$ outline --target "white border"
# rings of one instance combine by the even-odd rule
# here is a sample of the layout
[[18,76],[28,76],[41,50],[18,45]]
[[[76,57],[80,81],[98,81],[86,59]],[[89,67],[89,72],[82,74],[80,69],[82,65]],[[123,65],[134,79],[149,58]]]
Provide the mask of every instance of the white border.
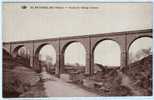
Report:
[[[124,97],[120,96],[122,97],[115,96],[117,97],[112,96],[110,97],[56,97],[40,98],[9,98],[9,99],[13,100],[15,99],[18,100],[16,99],[23,100],[32,100],[30,99],[37,100],[50,100],[48,99],[52,100],[50,99],[55,100],[86,100],[84,99],[91,100],[131,100],[129,99],[134,100],[138,100],[136,99],[145,100],[154,100],[154,96],[123,96]],[[5,2],[153,2],[153,0],[4,0],[0,2],[0,12],[3,12],[2,11],[2,3]],[[0,86],[0,100],[5,99],[3,100],[8,100],[8,99],[2,98],[2,49],[0,49],[0,59],[1,57],[0,66],[0,73],[1,71],[0,78],[1,79]],[[0,48],[2,48],[2,13],[1,13],[0,18],[1,25],[0,30],[1,31],[0,38]],[[153,82],[153,92],[154,90],[154,81]],[[154,72],[154,67],[153,69],[153,74]],[[154,51],[153,54],[154,56]],[[154,58],[153,61],[154,63]],[[154,76],[153,79],[154,80]],[[154,95],[154,93],[152,94]],[[154,24],[154,21],[153,22]]]

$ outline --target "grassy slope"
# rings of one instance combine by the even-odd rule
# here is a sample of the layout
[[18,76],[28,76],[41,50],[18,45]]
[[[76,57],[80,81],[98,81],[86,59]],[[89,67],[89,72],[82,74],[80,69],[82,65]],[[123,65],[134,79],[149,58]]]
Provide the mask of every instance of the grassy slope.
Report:
[[131,82],[132,87],[133,87],[141,93],[141,95],[152,95],[152,56],[147,56],[149,57],[146,57],[139,61],[131,64],[128,66],[122,69],[123,73],[129,77],[131,79],[132,83]]
[[[137,95],[133,93],[137,92],[136,91],[141,95],[152,95],[152,56],[149,56],[137,62],[133,63],[128,66],[123,68],[121,71],[121,76],[117,70],[118,69],[104,69],[103,73],[99,73],[89,78],[96,81],[99,81],[103,83],[102,88],[104,89],[98,89],[94,88],[92,89],[86,88],[87,89],[91,91],[97,92],[99,95],[106,96],[118,96],[135,95]],[[25,93],[20,96],[25,97],[34,97],[45,96],[44,92],[43,91],[42,83],[35,81],[38,80],[38,74],[33,71],[30,69],[23,67],[19,66],[21,67],[17,67],[14,69],[4,69],[3,78],[5,79],[3,82],[3,90],[4,96],[8,96],[7,92],[9,91],[11,93],[17,92],[17,95],[23,93]],[[128,84],[122,85],[123,81],[121,80],[128,78],[129,82],[125,82]],[[9,66],[10,62],[8,61],[7,61],[2,65]],[[17,96],[13,94],[12,96]],[[81,86],[84,88],[86,87]],[[24,90],[23,88],[24,86]]]
[[30,69],[23,66],[19,66],[13,69],[5,69],[3,72],[3,97],[19,97],[19,95],[22,97],[34,97],[45,96],[43,85],[39,80],[39,74],[35,72]]

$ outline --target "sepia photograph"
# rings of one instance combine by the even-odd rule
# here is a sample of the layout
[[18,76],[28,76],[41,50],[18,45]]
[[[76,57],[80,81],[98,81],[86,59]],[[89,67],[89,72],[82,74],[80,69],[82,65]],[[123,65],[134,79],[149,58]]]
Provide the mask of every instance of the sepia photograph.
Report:
[[2,36],[3,40],[2,53],[2,98],[27,98],[62,97],[106,97],[147,96],[153,96],[153,79],[152,75],[153,69],[153,37],[153,7],[151,2],[133,3],[117,3],[89,2],[60,2],[62,3],[54,2],[2,2]]

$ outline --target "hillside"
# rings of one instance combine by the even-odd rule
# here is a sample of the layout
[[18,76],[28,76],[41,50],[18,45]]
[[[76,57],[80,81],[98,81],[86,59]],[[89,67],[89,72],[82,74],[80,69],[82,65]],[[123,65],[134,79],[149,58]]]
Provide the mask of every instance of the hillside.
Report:
[[[149,56],[144,58],[139,61],[133,63],[120,69],[119,67],[109,67],[96,64],[95,65],[97,71],[92,76],[88,76],[84,74],[84,66],[72,66],[68,65],[64,67],[66,67],[66,72],[71,75],[74,82],[73,84],[75,84],[83,88],[93,92],[97,93],[102,96],[151,96],[152,94],[152,56]],[[44,88],[42,87],[42,83],[39,82],[39,74],[35,72],[31,69],[22,65],[17,65],[11,62],[15,60],[12,57],[5,53],[5,57],[10,59],[3,59],[3,97],[20,97],[18,96],[27,97],[25,96],[34,97],[45,96],[44,92]]]
[[132,83],[133,87],[134,87],[141,92],[142,95],[152,95],[152,55],[147,57],[146,57],[141,60],[131,64],[128,66],[123,68],[122,71],[125,74],[132,80]]
[[[99,65],[95,64],[95,67],[98,67],[99,69],[95,74],[89,77],[84,78],[77,83],[76,81],[75,84],[77,84],[81,87],[93,92],[95,92],[102,96],[148,96],[152,95],[152,56],[147,56],[149,57],[146,57],[141,60],[131,64],[121,69],[117,67],[116,68],[104,66]],[[78,77],[80,77],[79,75]]]
[[17,63],[8,53],[4,52],[3,53],[3,57],[6,57],[4,58],[3,59],[3,96],[4,98],[17,97],[21,97],[19,96],[26,97],[36,97],[45,96],[43,85],[40,81],[40,79],[39,74],[34,71],[31,69],[23,65]]

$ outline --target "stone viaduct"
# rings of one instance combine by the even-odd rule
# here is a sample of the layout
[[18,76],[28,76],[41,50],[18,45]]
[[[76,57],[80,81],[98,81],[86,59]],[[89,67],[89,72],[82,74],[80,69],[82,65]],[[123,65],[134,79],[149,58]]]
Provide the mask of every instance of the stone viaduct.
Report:
[[38,40],[19,41],[13,42],[3,42],[3,48],[13,56],[17,54],[17,52],[20,48],[24,46],[29,49],[30,53],[30,64],[31,66],[34,70],[38,68],[38,58],[39,52],[42,47],[47,44],[51,44],[55,49],[56,53],[56,72],[55,70],[56,75],[61,75],[59,74],[63,73],[64,59],[64,52],[68,45],[74,42],[79,42],[85,47],[86,53],[86,67],[85,74],[91,75],[93,73],[94,59],[94,50],[98,43],[104,40],[112,40],[119,44],[121,51],[121,67],[127,66],[128,52],[130,45],[137,39],[143,37],[151,37],[152,39],[152,29],[144,29],[146,30],[141,30],[129,31],[121,32],[105,33],[92,35],[76,36],[66,37],[54,38]]

